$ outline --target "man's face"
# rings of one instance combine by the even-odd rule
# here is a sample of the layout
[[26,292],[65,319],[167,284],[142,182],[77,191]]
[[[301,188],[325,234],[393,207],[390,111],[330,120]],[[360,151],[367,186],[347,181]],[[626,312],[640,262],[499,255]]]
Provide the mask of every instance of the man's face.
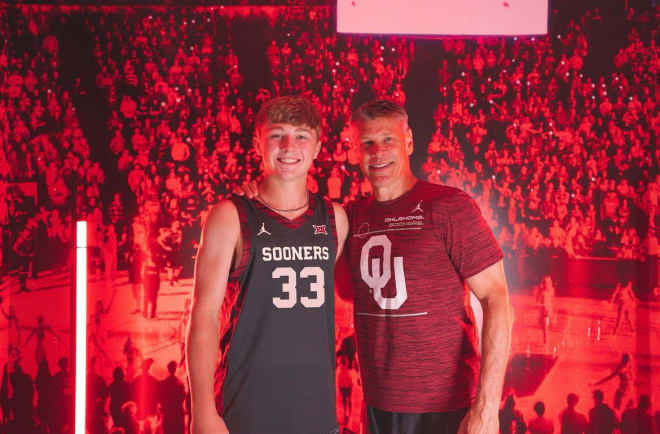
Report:
[[313,161],[319,153],[321,144],[316,132],[308,126],[298,126],[286,123],[275,123],[265,122],[254,136],[254,145],[257,152],[263,158],[265,175],[275,175],[284,179],[295,179],[301,177],[306,178],[307,173]]
[[352,129],[354,144],[357,148],[363,173],[369,180],[374,188],[391,186],[411,175],[409,157],[413,151],[412,131],[403,120],[395,116],[378,118],[371,120],[364,120],[352,125]]

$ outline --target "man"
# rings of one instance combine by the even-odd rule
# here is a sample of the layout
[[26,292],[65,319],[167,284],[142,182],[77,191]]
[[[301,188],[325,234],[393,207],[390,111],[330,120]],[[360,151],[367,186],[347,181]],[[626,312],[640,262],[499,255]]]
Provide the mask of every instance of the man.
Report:
[[[203,230],[196,263],[193,300],[187,344],[187,359],[192,398],[192,432],[196,434],[243,433],[336,433],[334,345],[334,323],[333,270],[335,258],[340,254],[348,229],[346,215],[340,206],[327,203],[306,190],[307,172],[320,150],[320,115],[308,100],[298,97],[282,97],[265,102],[255,118],[254,147],[263,160],[264,179],[258,187],[258,201],[234,197],[221,202],[209,213]],[[222,339],[218,338],[218,313],[222,307]],[[218,346],[222,355],[216,370]]]
[[137,419],[144,420],[148,417],[156,415],[158,402],[158,381],[150,372],[151,367],[154,362],[154,358],[146,358],[141,365],[141,374],[134,378],[131,383],[131,393],[134,401],[137,406]]
[[59,369],[53,376],[55,410],[54,408],[55,418],[55,432],[61,432],[65,425],[72,424],[74,414],[73,410],[74,388],[73,378],[69,369],[69,359],[66,357],[61,357],[57,362]]
[[527,429],[522,412],[516,408],[516,404],[514,396],[510,394],[506,397],[503,407],[499,410],[498,419],[501,434],[524,434],[527,430]]
[[20,362],[16,361],[14,367],[14,371],[10,376],[9,380],[13,393],[11,401],[11,405],[13,418],[13,426],[14,432],[30,432],[33,426],[32,411],[33,413],[33,400],[34,390],[32,378],[27,374],[23,372]]
[[87,405],[87,424],[90,431],[92,430],[93,418],[93,411],[96,404],[99,400],[104,403],[109,395],[109,389],[104,377],[98,373],[98,360],[96,356],[90,358],[87,379],[87,401],[93,405]]
[[[355,325],[367,413],[371,432],[375,434],[401,432],[412,433],[473,432],[496,433],[498,429],[498,412],[510,341],[512,314],[502,264],[502,253],[474,201],[462,191],[451,187],[434,185],[416,179],[411,171],[409,157],[413,151],[413,137],[403,108],[389,101],[375,100],[361,105],[351,117],[353,141],[360,156],[361,168],[373,187],[373,197],[361,199],[347,205],[350,228],[346,252],[354,291]],[[479,354],[474,317],[469,306],[469,295],[464,282],[479,300],[483,310],[482,354]]]
[[530,434],[554,434],[554,427],[552,421],[544,417],[545,409],[545,404],[541,401],[537,401],[534,405],[533,409],[537,416],[529,421],[528,427]]
[[598,389],[593,392],[594,406],[589,412],[589,419],[588,432],[591,432],[601,434],[612,434],[618,423],[616,415],[613,409],[604,402],[604,393]]
[[162,423],[163,434],[183,434],[185,431],[185,425],[184,402],[186,394],[185,388],[182,382],[175,376],[176,370],[178,365],[176,361],[170,361],[167,365],[168,376],[164,379],[160,381],[159,388],[160,394],[159,401],[161,405]]
[[567,396],[567,406],[560,414],[561,434],[582,434],[586,431],[588,424],[585,415],[576,411],[576,407],[579,400],[579,396],[573,393],[569,393]]
[[621,418],[620,428],[621,434],[639,434],[641,433],[656,434],[657,432],[651,411],[652,405],[649,395],[644,394],[639,397],[638,406],[634,408],[632,407],[625,410],[622,415]]
[[[375,99],[360,106],[351,117],[352,137],[360,158],[361,169],[373,187],[373,196],[346,205],[350,224],[345,260],[338,262],[337,278],[339,291],[344,292],[344,277],[348,266],[354,293],[355,325],[367,413],[371,433],[497,433],[499,405],[509,348],[513,316],[502,265],[502,253],[473,200],[465,193],[455,188],[433,185],[416,179],[411,171],[409,157],[413,151],[412,135],[404,108],[388,101]],[[483,310],[482,352],[480,356],[473,313],[469,307],[469,295],[464,282],[479,300]],[[255,194],[254,187],[249,185],[244,187],[249,196]]]
[[158,296],[160,288],[160,269],[157,263],[155,249],[155,247],[147,247],[145,260],[143,263],[141,282],[142,281],[144,290],[142,308],[142,313],[144,318],[153,319],[157,319],[156,315]]
[[20,231],[16,241],[12,247],[19,265],[18,269],[19,281],[20,285],[19,292],[30,292],[26,283],[28,276],[34,277],[33,274],[35,262],[35,250],[38,233],[38,228],[39,224],[35,218],[30,217],[24,229]]
[[113,382],[108,387],[108,394],[110,398],[109,407],[109,412],[115,426],[122,426],[121,410],[122,406],[127,402],[131,400],[131,386],[125,379],[123,368],[118,366],[113,369]]

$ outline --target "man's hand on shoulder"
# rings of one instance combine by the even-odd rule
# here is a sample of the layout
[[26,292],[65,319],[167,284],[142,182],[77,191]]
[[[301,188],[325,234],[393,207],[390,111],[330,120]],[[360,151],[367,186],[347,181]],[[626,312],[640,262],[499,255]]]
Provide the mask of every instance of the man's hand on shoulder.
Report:
[[499,423],[498,412],[496,411],[479,410],[473,407],[474,408],[470,408],[461,422],[458,429],[457,434],[499,434]]
[[205,418],[200,419],[194,418],[191,426],[191,434],[230,434],[223,420],[219,415],[215,414],[214,416],[209,416]]
[[233,193],[239,196],[244,196],[249,199],[253,199],[255,197],[259,195],[258,188],[258,184],[256,180],[251,180],[253,181],[245,182],[240,186],[234,187]]

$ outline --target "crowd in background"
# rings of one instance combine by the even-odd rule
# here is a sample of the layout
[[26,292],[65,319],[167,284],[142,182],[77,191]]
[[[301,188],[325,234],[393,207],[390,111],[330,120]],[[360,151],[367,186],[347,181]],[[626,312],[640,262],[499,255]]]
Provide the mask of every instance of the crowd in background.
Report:
[[447,57],[438,71],[439,102],[434,118],[437,129],[427,149],[428,157],[422,169],[429,180],[462,188],[476,197],[492,226],[499,229],[501,246],[511,250],[538,250],[541,246],[559,249],[570,257],[609,256],[626,259],[644,259],[658,250],[649,252],[648,239],[657,237],[660,151],[655,142],[660,130],[658,75],[659,63],[656,28],[650,28],[646,19],[629,12],[627,19],[640,24],[629,28],[626,42],[611,59],[612,65],[595,65],[594,46],[605,31],[602,15],[595,9],[569,22],[566,28],[545,37],[507,40],[497,39],[479,41],[449,40],[443,42]]
[[[211,9],[170,11],[154,8],[58,12],[57,20],[49,12],[16,13],[17,49],[1,61],[8,65],[8,82],[0,108],[9,137],[0,150],[0,185],[3,264],[6,270],[28,256],[31,268],[45,269],[52,265],[31,246],[37,238],[54,244],[68,242],[72,210],[92,223],[90,244],[102,251],[108,242],[107,225],[113,223],[120,268],[126,266],[139,232],[145,231],[149,247],[162,258],[170,251],[180,252],[177,261],[189,271],[202,222],[210,207],[241,182],[255,178],[259,165],[251,145],[253,118],[260,104],[271,96],[293,93],[309,95],[323,114],[323,149],[309,177],[309,188],[342,203],[371,191],[360,173],[356,152],[350,147],[347,121],[354,103],[368,97],[386,97],[406,105],[405,82],[414,54],[412,39],[341,35],[334,32],[330,8],[288,8],[269,14],[227,17]],[[430,181],[460,187],[475,197],[505,250],[521,256],[547,247],[574,257],[606,256],[642,260],[657,253],[660,148],[655,144],[658,133],[658,61],[657,31],[649,14],[626,13],[626,43],[601,67],[602,56],[594,56],[593,42],[604,32],[601,14],[595,8],[544,37],[451,39],[438,43],[444,59],[437,72],[437,105],[433,119],[436,128],[429,144],[416,143],[426,157],[419,174]],[[63,86],[60,44],[52,28],[56,20],[64,21],[81,18],[92,36],[96,74],[92,89],[83,89],[80,78],[70,87]],[[101,91],[107,111],[106,154],[91,150],[71,95]],[[267,71],[247,68],[255,64],[238,58],[239,44],[233,39],[256,21],[263,34]]]
[[[3,135],[0,151],[0,284],[12,273],[18,274],[22,290],[30,291],[29,278],[44,270],[67,266],[68,255],[52,255],[70,244],[72,219],[88,220],[93,272],[103,270],[110,286],[118,269],[129,269],[132,282],[139,285],[142,262],[153,261],[165,269],[171,281],[190,274],[201,227],[211,206],[231,192],[235,185],[257,177],[260,163],[252,147],[252,123],[260,104],[270,97],[293,93],[307,95],[322,112],[322,151],[308,177],[308,188],[341,203],[372,192],[349,141],[348,118],[356,103],[372,97],[389,98],[404,106],[413,84],[406,82],[414,58],[414,41],[409,38],[337,35],[332,8],[284,8],[232,15],[216,9],[112,8],[50,8],[28,6],[7,9],[13,39],[0,57],[6,76],[0,107]],[[429,143],[415,143],[423,155],[420,178],[464,189],[476,199],[507,255],[529,255],[544,249],[573,258],[598,256],[642,260],[658,256],[660,182],[658,136],[660,125],[658,74],[660,67],[657,20],[651,11],[627,10],[621,20],[622,46],[598,47],[608,30],[597,8],[557,24],[546,37],[448,39],[437,43],[444,59],[437,70],[437,86],[425,90],[435,95],[434,133]],[[94,78],[81,79],[75,65],[66,64],[61,30],[74,23],[89,31]],[[98,113],[108,114],[101,133],[85,125],[90,100],[98,104]],[[263,54],[245,49],[240,37],[255,31],[254,38],[263,42]],[[90,144],[91,135],[106,142]]]

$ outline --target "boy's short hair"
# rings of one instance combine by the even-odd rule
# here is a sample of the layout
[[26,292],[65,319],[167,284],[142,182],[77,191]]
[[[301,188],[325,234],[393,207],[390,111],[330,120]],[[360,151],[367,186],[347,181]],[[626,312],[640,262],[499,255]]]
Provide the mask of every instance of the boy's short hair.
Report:
[[321,126],[321,118],[318,111],[311,101],[304,97],[300,96],[284,96],[271,99],[263,103],[255,118],[255,134],[259,133],[262,126],[267,122],[274,123],[285,123],[297,126],[305,126],[316,132],[316,140],[320,140]]
[[355,124],[362,121],[370,121],[378,118],[387,117],[398,117],[407,124],[408,119],[408,115],[405,109],[399,105],[391,101],[383,99],[375,99],[362,104],[355,110],[351,116],[350,121],[351,124]]

